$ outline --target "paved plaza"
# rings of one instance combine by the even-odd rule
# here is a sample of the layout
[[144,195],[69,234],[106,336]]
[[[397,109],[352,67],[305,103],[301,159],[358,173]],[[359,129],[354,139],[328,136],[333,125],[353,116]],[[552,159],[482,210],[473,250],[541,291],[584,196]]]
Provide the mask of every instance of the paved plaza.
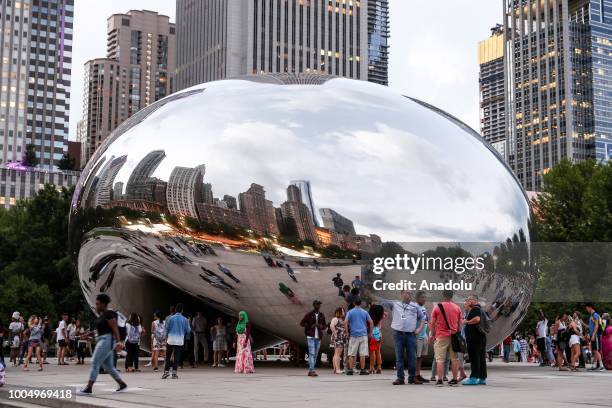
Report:
[[[454,408],[463,407],[552,407],[556,408],[581,406],[600,407],[612,407],[610,392],[612,373],[606,372],[567,373],[533,365],[493,363],[490,368],[488,386],[437,387],[432,384],[396,386],[390,385],[395,377],[392,370],[385,370],[382,375],[352,376],[333,375],[328,368],[321,369],[319,378],[307,378],[305,369],[292,367],[286,363],[258,362],[255,375],[235,375],[231,368],[200,368],[179,370],[179,380],[161,380],[161,374],[144,367],[141,373],[123,374],[130,390],[120,394],[113,393],[115,384],[108,375],[101,375],[94,389],[95,395],[61,403],[47,400],[46,405],[56,407],[123,407],[128,408],[140,406],[169,407],[259,407],[272,408],[325,407],[331,404],[354,407],[378,407],[405,406],[409,404],[432,407],[445,403]],[[60,367],[50,364],[42,374],[36,371],[25,372],[10,367],[7,372],[7,385],[0,389],[0,407],[34,407],[31,403],[18,403],[6,401],[8,389],[19,387],[44,387],[60,385],[82,387],[87,379],[88,366],[74,366]]]

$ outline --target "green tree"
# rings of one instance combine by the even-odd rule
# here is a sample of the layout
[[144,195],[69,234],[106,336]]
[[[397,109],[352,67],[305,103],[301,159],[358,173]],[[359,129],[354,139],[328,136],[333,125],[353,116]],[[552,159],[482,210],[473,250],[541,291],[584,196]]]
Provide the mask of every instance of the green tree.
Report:
[[[54,186],[46,185],[32,199],[20,201],[8,210],[0,209],[0,286],[5,287],[18,278],[35,283],[33,287],[44,286],[49,291],[52,301],[49,309],[41,312],[56,314],[64,310],[74,314],[83,309],[84,305],[72,256],[68,246],[68,219],[71,197],[71,191],[63,189],[59,192]],[[10,297],[0,296],[0,306],[3,310],[15,307],[15,299]],[[17,293],[29,297],[22,285]],[[95,221],[89,224],[95,225]]]
[[[612,162],[598,163],[594,160],[590,160],[574,163],[564,160],[552,168],[543,178],[543,192],[533,201],[534,219],[533,227],[535,240],[541,243],[536,244],[539,275],[535,287],[534,301],[528,310],[519,330],[531,333],[537,320],[537,311],[543,310],[551,322],[557,313],[577,311],[585,314],[585,304],[576,300],[590,301],[606,299],[609,289],[612,263],[609,243],[612,239]],[[601,310],[612,310],[612,303],[600,303],[595,305]],[[557,299],[569,299],[565,302],[553,301]]]
[[75,170],[75,163],[76,163],[75,159],[71,157],[70,157],[66,152],[58,162],[58,168],[61,170]]
[[33,144],[29,144],[26,146],[26,150],[22,158],[22,164],[27,167],[35,167],[39,164],[39,160],[36,156],[35,150],[35,146]]
[[612,241],[612,162],[601,164],[592,159],[574,164],[566,159],[552,168],[544,177],[543,191],[533,203],[536,216],[535,230],[537,240],[543,242],[590,242],[595,241],[608,242]]
[[0,316],[10,316],[12,312],[18,311],[27,319],[30,315],[35,314],[43,316],[55,311],[54,299],[48,287],[43,284],[38,284],[32,280],[20,275],[13,275],[0,286]]

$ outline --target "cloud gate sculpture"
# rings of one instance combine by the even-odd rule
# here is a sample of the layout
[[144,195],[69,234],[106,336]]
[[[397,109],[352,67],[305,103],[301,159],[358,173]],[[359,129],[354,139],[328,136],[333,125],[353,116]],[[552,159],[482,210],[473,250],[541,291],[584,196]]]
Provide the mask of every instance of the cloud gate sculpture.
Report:
[[[283,339],[305,343],[300,321],[315,299],[322,301],[322,310],[329,320],[338,306],[346,307],[341,288],[359,276],[365,283],[361,295],[369,304],[400,297],[399,291],[374,291],[372,280],[396,281],[417,276],[432,282],[466,281],[472,288],[455,293],[459,303],[470,293],[478,293],[494,321],[488,344],[497,344],[517,326],[530,300],[529,234],[530,210],[525,194],[503,160],[471,129],[445,112],[376,84],[326,76],[285,74],[254,76],[202,84],[172,95],[145,108],[123,123],[97,150],[76,187],[71,210],[71,244],[77,257],[79,280],[86,300],[91,306],[100,291],[111,295],[112,307],[125,313],[138,312],[148,324],[154,310],[167,311],[170,305],[182,300],[190,311],[203,310],[210,316],[236,316],[238,311],[247,310],[255,329],[255,348]],[[372,273],[373,258],[398,254],[484,255],[487,260],[481,267],[456,276],[435,266],[412,274],[387,268],[383,274]],[[382,348],[387,356],[394,354],[390,333]],[[440,292],[430,291],[429,311],[435,304]],[[325,336],[322,348],[325,352],[330,336]],[[382,332],[390,331],[387,318]]]

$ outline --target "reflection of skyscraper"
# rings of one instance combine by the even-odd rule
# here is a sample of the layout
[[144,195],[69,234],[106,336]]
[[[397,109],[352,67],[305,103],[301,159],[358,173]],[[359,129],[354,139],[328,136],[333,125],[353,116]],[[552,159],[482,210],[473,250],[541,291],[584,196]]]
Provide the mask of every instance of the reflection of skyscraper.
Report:
[[310,182],[306,180],[295,180],[290,182],[293,185],[297,186],[301,193],[302,201],[307,207],[311,216],[313,222],[316,227],[320,226],[316,213],[316,208],[313,201],[312,193],[311,189]]
[[324,226],[338,233],[349,235],[356,235],[355,229],[352,221],[333,210],[328,208],[320,208],[320,213]]
[[123,191],[124,183],[122,182],[118,182],[114,184],[113,189],[113,200],[121,200],[123,197]]
[[131,173],[126,186],[126,199],[153,201],[153,189],[155,185],[154,179],[151,177],[154,171],[165,157],[165,152],[162,150],[156,150],[147,154],[138,164]]
[[127,155],[124,155],[117,158],[111,158],[103,168],[100,174],[98,183],[97,183],[95,195],[95,206],[102,206],[112,200],[113,186],[115,177],[121,168],[125,163],[127,159]]
[[250,228],[254,231],[260,234],[264,234],[268,233],[276,235],[279,233],[276,218],[275,212],[272,201],[266,200],[264,187],[253,182],[249,189],[245,192],[239,194],[240,209],[246,216],[249,222]]
[[209,204],[213,204],[214,202],[214,198],[212,188],[212,184],[210,183],[204,183],[203,186],[202,191],[202,195],[199,201]]
[[227,205],[228,208],[233,209],[238,209],[237,201],[235,197],[228,195],[224,195],[223,200]]
[[300,190],[297,185],[291,184],[287,189],[287,201],[281,205],[281,212],[283,219],[283,223],[290,220],[295,229],[295,234],[300,240],[304,241],[308,240],[317,243],[317,237],[315,233],[315,226],[313,222],[311,214],[307,206],[302,202],[302,198]]
[[174,215],[196,218],[198,218],[196,203],[201,195],[201,190],[203,187],[203,178],[205,171],[205,166],[201,165],[194,168],[180,167],[175,167],[172,171],[167,184],[166,193],[167,204],[169,212]]

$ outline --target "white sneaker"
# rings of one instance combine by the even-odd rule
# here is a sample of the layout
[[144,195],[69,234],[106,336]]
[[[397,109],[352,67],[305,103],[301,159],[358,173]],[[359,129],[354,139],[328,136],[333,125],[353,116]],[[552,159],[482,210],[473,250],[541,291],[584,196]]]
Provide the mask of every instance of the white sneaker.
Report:
[[218,367],[224,368],[226,366],[223,364],[218,364]]
[[144,365],[146,366],[143,367],[151,367],[152,365],[152,363],[150,362]]

